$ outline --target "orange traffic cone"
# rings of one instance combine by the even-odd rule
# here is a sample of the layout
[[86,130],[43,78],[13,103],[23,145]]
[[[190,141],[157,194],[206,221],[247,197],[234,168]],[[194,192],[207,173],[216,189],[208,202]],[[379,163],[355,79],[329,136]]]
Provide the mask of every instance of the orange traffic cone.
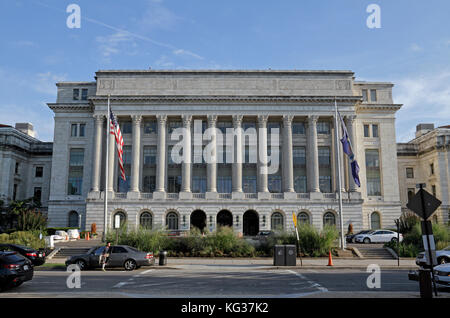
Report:
[[89,241],[90,240],[89,233],[90,232],[86,232],[86,240]]
[[331,256],[331,251],[329,251],[329,256],[328,265],[326,266],[333,266],[332,255]]

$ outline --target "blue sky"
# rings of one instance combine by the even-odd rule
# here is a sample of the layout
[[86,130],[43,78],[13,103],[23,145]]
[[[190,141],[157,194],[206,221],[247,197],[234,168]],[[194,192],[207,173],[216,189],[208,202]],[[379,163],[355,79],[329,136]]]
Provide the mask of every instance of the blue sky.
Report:
[[[0,68],[0,123],[33,122],[40,139],[50,142],[53,138],[53,113],[45,104],[56,100],[56,81],[93,81],[95,70],[104,69],[220,69],[330,69],[354,71],[357,80],[394,82],[394,102],[404,104],[396,116],[397,141],[407,141],[413,137],[416,125],[421,122],[431,122],[438,126],[450,124],[450,18],[450,1],[444,0],[413,1],[409,0],[383,1],[346,0],[338,1],[299,1],[231,0],[223,1],[201,0],[138,0],[130,1],[108,0],[0,0],[1,61]],[[366,26],[367,6],[373,3],[381,7],[381,29],[370,29]],[[68,29],[66,7],[73,3],[80,5],[82,21],[80,29]]]

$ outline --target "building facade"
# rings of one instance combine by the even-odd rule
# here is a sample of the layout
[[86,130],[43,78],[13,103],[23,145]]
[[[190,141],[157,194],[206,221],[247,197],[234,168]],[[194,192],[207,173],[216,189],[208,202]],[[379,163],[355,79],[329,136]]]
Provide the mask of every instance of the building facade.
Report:
[[416,137],[412,140],[406,143],[397,143],[398,161],[398,169],[400,196],[403,211],[408,211],[406,205],[411,197],[417,192],[416,185],[421,182],[426,184],[425,190],[439,199],[442,203],[435,213],[432,218],[436,222],[448,224],[450,212],[450,126],[446,126],[435,128],[433,124],[419,124],[416,128]]
[[[335,99],[349,133],[360,169],[361,188],[357,187],[351,177],[348,158],[341,154],[344,230],[351,223],[355,229],[391,227],[401,212],[398,184],[395,129],[395,113],[402,106],[392,101],[392,83],[355,81],[353,71],[210,71],[106,70],[97,72],[94,82],[58,82],[57,102],[47,104],[55,112],[55,131],[49,210],[50,226],[67,226],[70,218],[81,217],[83,227],[89,228],[93,222],[101,232],[104,222],[103,211],[104,193],[108,191],[108,227],[117,213],[131,227],[142,226],[184,231],[193,226],[213,230],[220,225],[228,225],[244,235],[254,235],[260,230],[293,228],[292,213],[297,214],[299,220],[321,228],[326,224],[339,225],[337,190],[338,191],[334,109]],[[112,111],[117,116],[124,140],[123,158],[126,181],[121,179],[115,142],[106,122],[108,94]],[[190,159],[180,162],[174,159],[179,140],[176,134],[179,128],[184,129],[182,156]],[[204,160],[205,149],[216,153],[216,160]],[[105,166],[109,164],[108,186],[105,188]],[[228,130],[235,132],[230,139],[220,137]],[[256,160],[251,159],[255,146],[257,150]],[[257,140],[251,138],[251,131],[256,132]],[[106,163],[106,143],[110,160]],[[279,165],[272,169],[278,159]]]
[[35,134],[32,125],[28,123],[17,123],[14,127],[7,125],[0,125],[0,199],[5,205],[14,200],[22,200],[34,197],[41,202],[43,212],[47,211],[50,188],[50,184],[52,160],[52,150],[53,146],[51,142],[43,142],[35,138]]

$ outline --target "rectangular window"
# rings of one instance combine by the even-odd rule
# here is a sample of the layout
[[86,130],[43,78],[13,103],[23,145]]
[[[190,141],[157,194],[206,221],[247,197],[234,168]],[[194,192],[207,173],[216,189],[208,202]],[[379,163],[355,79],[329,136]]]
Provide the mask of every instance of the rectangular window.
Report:
[[124,121],[126,122],[122,122],[119,124],[122,134],[131,134],[132,132],[132,122],[130,121]]
[[217,179],[217,189],[218,193],[231,193],[232,191],[232,180],[231,176],[218,176]]
[[88,89],[82,89],[81,92],[81,100],[87,100],[88,93]]
[[378,125],[374,124],[373,126],[372,124],[372,137],[376,138],[379,137],[378,129]]
[[206,192],[207,182],[206,176],[194,176],[192,179],[192,192],[195,193],[204,193]]
[[331,180],[331,159],[330,148],[328,147],[319,147],[318,149],[319,161],[319,183],[320,191],[324,193],[331,193],[332,191]]
[[280,175],[271,174],[269,175],[268,176],[268,188],[269,192],[274,193],[281,193],[282,191],[282,183],[281,185],[282,179]]
[[306,165],[306,152],[305,147],[294,146],[293,149],[293,162],[294,166],[302,166]]
[[300,134],[304,135],[305,133],[305,124],[302,122],[293,122],[292,125],[292,134]]
[[17,192],[18,186],[19,185],[15,184],[13,186],[13,201],[15,201],[17,197]]
[[242,127],[244,131],[250,128],[252,128],[256,129],[256,123],[254,122],[243,122],[242,125]]
[[35,187],[34,189],[34,193],[33,197],[35,201],[40,202],[41,202],[41,200],[42,188],[40,187]]
[[86,124],[80,124],[79,127],[79,135],[80,137],[84,137],[85,135],[85,130]]
[[371,89],[370,92],[370,97],[372,102],[376,102],[377,100],[377,96],[376,91],[375,89]]
[[414,172],[413,168],[406,168],[406,177],[409,178],[414,178]]
[[157,149],[157,147],[155,146],[144,146],[143,153],[144,151],[144,165],[156,165]]
[[175,129],[183,127],[182,122],[180,121],[169,121],[168,126],[168,133],[171,134]]
[[19,174],[19,162],[16,162],[15,165],[15,174]]
[[180,176],[169,176],[168,179],[168,193],[178,193],[181,191],[182,181],[182,177]]
[[143,177],[143,192],[148,193],[154,192],[156,188],[156,176],[154,175],[147,175]]
[[380,170],[379,157],[379,153],[378,149],[367,149],[365,152],[366,169],[367,187],[367,196],[381,196],[381,187]]
[[436,190],[436,186],[434,185],[432,185],[432,193],[435,198],[437,193]]
[[434,175],[434,163],[431,163],[430,166],[430,174],[433,175]]
[[368,124],[365,124],[364,127],[364,137],[370,137],[369,128],[370,128]]
[[73,100],[79,100],[79,89],[77,88],[75,89],[73,89]]
[[295,192],[300,193],[307,193],[307,185],[306,162],[306,151],[305,147],[299,147],[295,146],[297,147],[293,147],[293,156],[294,184],[294,188]]
[[408,202],[411,201],[412,198],[415,194],[415,189],[413,188],[408,188],[407,192]]
[[79,125],[75,124],[71,124],[71,137],[76,137],[77,135],[77,126]]
[[368,100],[368,91],[367,89],[363,89],[362,92],[362,94],[363,102],[367,102]]
[[229,128],[233,128],[232,122],[224,121],[226,122],[217,122],[217,128],[223,133],[221,134],[226,134],[226,129]]
[[125,181],[122,179],[121,174],[120,168],[119,166],[118,177],[118,192],[124,193],[129,191],[130,187],[130,181],[131,169],[132,151],[132,147],[130,146],[124,146],[123,149],[123,166],[125,173]]
[[[307,179],[306,175],[294,175],[294,188],[295,192],[300,193],[306,193],[307,191]],[[294,171],[295,173],[295,168]]]
[[323,121],[319,121],[318,123],[317,121],[317,133],[320,134],[330,134],[330,123],[328,122]]
[[152,121],[145,121],[144,124],[144,134],[148,134],[157,133],[157,122],[154,120],[150,120]]
[[84,149],[70,149],[69,162],[69,166],[68,189],[68,195],[81,195],[82,193],[83,170],[84,162]]
[[243,188],[243,192],[248,193],[255,193],[257,192],[256,187],[257,189],[257,181],[256,176],[243,176],[242,183]]
[[35,173],[35,177],[38,178],[42,178],[43,176],[43,167],[39,167],[41,166],[37,167],[36,166]]
[[281,131],[281,126],[279,122],[268,122],[267,125],[267,133],[270,134],[275,133],[276,129],[279,135]]

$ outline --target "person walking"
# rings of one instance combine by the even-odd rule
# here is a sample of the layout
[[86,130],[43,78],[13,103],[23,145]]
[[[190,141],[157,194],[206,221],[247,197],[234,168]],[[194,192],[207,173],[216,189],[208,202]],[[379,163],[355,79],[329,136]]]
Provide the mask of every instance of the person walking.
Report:
[[103,251],[101,256],[100,257],[100,262],[103,271],[106,271],[105,268],[106,265],[109,260],[111,245],[110,247],[110,242],[108,242]]

